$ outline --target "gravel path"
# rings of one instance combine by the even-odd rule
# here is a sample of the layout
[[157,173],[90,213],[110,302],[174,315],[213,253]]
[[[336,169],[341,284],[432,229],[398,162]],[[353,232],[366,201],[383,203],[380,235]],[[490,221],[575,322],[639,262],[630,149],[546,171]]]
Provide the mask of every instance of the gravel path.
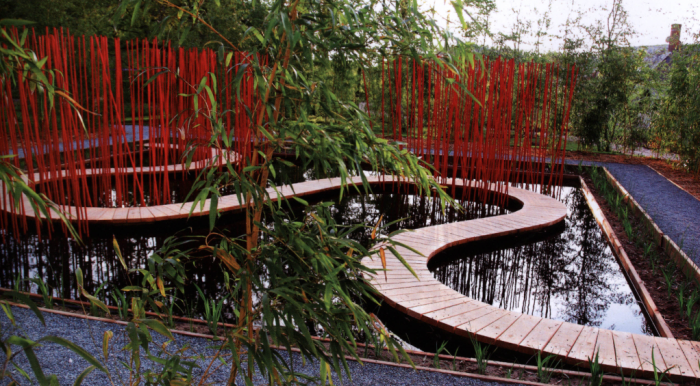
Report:
[[[53,314],[44,313],[46,328],[30,310],[14,307],[13,312],[20,328],[15,330],[3,313],[0,317],[4,338],[11,333],[35,340],[47,335],[54,335],[66,338],[86,349],[97,358],[102,358],[102,333],[110,329],[114,334],[110,347],[108,366],[113,378],[127,377],[128,373],[118,361],[127,359],[127,354],[120,350],[127,342],[124,326],[116,324],[93,321]],[[500,384],[469,378],[368,363],[363,365],[353,361],[348,361],[352,376],[352,383],[345,376],[342,384],[351,385],[446,385],[495,386]],[[45,375],[56,374],[61,385],[72,385],[76,377],[88,366],[87,362],[71,351],[53,343],[47,343],[35,349]],[[212,342],[205,339],[176,335],[176,342],[168,346],[171,350],[188,344],[194,352],[212,355],[215,351],[210,347]],[[294,354],[292,360],[295,368],[304,373],[318,375],[318,364],[307,361],[303,364],[300,355]],[[83,385],[110,385],[107,377],[96,369],[84,381]],[[216,385],[224,384],[228,376],[228,366],[223,366],[208,380]],[[166,339],[153,332],[154,341],[151,345],[151,352],[156,353],[159,347]],[[25,356],[21,354],[16,357],[16,363],[28,373],[32,373]],[[152,363],[144,359],[142,369],[153,368]],[[255,384],[267,384],[263,378],[257,377]],[[204,369],[208,365],[208,361],[200,361],[199,365]],[[334,384],[338,384],[337,374],[333,374]],[[17,378],[21,378],[18,371],[11,369]],[[2,353],[0,359],[4,362],[6,354]],[[283,357],[288,360],[289,356],[283,352]],[[116,381],[117,386],[125,383]],[[203,374],[201,370],[194,374]],[[13,350],[19,350],[16,345]]]
[[606,166],[611,173],[647,212],[663,232],[671,238],[696,264],[700,266],[700,201],[675,185],[652,169],[644,165],[607,164]]
[[[595,164],[606,167],[610,172],[647,212],[665,235],[667,235],[694,261],[696,265],[700,266],[700,201],[671,182],[646,165],[638,165],[611,163],[598,163],[585,161],[581,164],[588,166]],[[567,160],[567,164],[577,165],[579,161]]]

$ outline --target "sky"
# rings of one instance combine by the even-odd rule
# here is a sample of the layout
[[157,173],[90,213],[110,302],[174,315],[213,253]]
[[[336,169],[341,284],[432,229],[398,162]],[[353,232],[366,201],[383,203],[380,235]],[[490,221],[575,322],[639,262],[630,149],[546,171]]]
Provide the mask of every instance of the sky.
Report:
[[[556,36],[563,35],[563,26],[568,19],[582,14],[582,24],[592,24],[597,20],[606,20],[613,0],[495,0],[497,10],[490,16],[490,27],[493,33],[510,33],[518,17],[515,11],[519,11],[521,20],[530,20],[535,30],[537,21],[548,11],[551,22],[547,37],[542,40],[541,51],[557,51],[561,48],[562,40]],[[623,0],[622,4],[628,14],[628,20],[636,33],[630,40],[631,46],[665,45],[671,30],[671,24],[682,23],[681,42],[686,43],[693,41],[693,33],[700,34],[700,0]],[[452,6],[449,0],[423,0],[423,7],[434,7],[436,11],[435,19],[441,24],[445,25],[448,18],[453,21],[457,19]],[[535,37],[526,37],[522,49],[533,49]],[[450,23],[453,30],[458,26],[454,23]]]

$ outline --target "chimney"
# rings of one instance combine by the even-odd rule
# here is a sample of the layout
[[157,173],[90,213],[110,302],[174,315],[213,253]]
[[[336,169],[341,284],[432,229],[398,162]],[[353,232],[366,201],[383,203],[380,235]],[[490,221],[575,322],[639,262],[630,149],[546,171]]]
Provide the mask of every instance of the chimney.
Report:
[[668,51],[671,52],[678,50],[680,47],[680,40],[681,24],[672,24],[671,32],[671,36],[665,39],[668,43]]

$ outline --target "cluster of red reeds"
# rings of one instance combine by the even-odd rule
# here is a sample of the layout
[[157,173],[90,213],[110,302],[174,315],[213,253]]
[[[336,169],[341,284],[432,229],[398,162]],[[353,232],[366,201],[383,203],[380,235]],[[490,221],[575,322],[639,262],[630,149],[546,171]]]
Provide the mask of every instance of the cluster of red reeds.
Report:
[[[232,150],[245,157],[251,153],[251,124],[249,112],[259,108],[247,54],[237,53],[224,57],[209,49],[172,48],[169,42],[142,40],[125,42],[104,37],[77,37],[56,29],[39,36],[32,31],[25,45],[47,60],[45,67],[54,70],[51,80],[68,98],[57,98],[53,110],[33,80],[19,76],[16,84],[0,78],[0,154],[18,154],[12,162],[27,173],[29,183],[49,197],[76,220],[80,232],[88,231],[84,220],[90,207],[109,206],[144,206],[170,203],[171,178],[186,178],[183,153],[190,152],[193,162],[202,165],[214,154],[222,155],[216,143],[222,138],[215,136],[212,145],[213,100],[217,103],[218,115],[233,143]],[[368,114],[381,124],[381,134],[399,141],[435,168],[434,175],[444,183],[455,177],[475,181],[475,188],[463,190],[463,198],[486,201],[490,190],[505,193],[509,182],[540,185],[544,190],[562,183],[568,121],[576,75],[575,68],[554,64],[518,63],[500,58],[466,65],[459,71],[400,57],[381,63],[381,113],[378,118],[370,112],[370,95],[364,70],[363,77]],[[31,209],[23,205],[17,214],[14,209],[0,211],[0,229],[28,226],[24,214]],[[12,208],[11,199],[3,193],[0,208]],[[241,68],[244,72],[239,89],[231,86]],[[206,83],[215,96],[201,91]]]
[[400,58],[382,63],[381,128],[383,135],[406,144],[410,150],[434,167],[435,176],[445,184],[452,177],[452,189],[454,193],[454,177],[476,181],[475,189],[463,190],[463,198],[485,200],[489,192],[485,189],[490,183],[496,192],[507,192],[508,182],[540,186],[544,192],[562,184],[568,123],[576,76],[576,68],[557,64],[517,63],[513,60],[489,59],[465,67],[458,73],[444,67],[429,65],[410,59]]
[[[142,40],[125,42],[105,37],[78,37],[55,29],[40,36],[31,30],[25,44],[41,58],[47,58],[44,68],[54,69],[49,79],[67,98],[55,98],[55,108],[51,108],[47,99],[33,80],[18,76],[16,84],[0,78],[0,154],[14,154],[13,163],[25,171],[30,184],[45,194],[64,211],[70,206],[76,208],[70,212],[81,232],[87,231],[83,220],[88,208],[103,206],[143,206],[171,203],[170,180],[186,174],[184,153],[191,150],[193,162],[204,162],[221,151],[207,144],[212,139],[211,100],[199,86],[203,78],[217,94],[218,113],[225,124],[227,133],[236,138],[249,138],[250,123],[246,110],[254,109],[253,77],[248,69],[241,81],[240,94],[228,87],[247,58],[245,53],[236,53],[226,61],[209,49],[172,48],[169,42]],[[26,217],[10,215],[14,210],[0,212],[0,229],[7,229],[10,225],[26,227]],[[233,150],[244,155],[250,152],[248,141],[236,141]],[[12,208],[11,199],[3,193],[1,208]],[[19,215],[32,209],[22,205]],[[21,31],[12,30],[16,37]]]

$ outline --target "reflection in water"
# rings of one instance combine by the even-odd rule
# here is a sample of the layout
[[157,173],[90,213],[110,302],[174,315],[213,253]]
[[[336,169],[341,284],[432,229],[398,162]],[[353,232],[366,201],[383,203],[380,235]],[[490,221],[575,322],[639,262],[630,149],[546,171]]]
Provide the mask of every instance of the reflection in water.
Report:
[[[468,296],[510,310],[581,324],[632,332],[649,333],[650,329],[613,255],[607,245],[580,191],[573,188],[564,188],[562,199],[569,208],[564,230],[542,241],[518,240],[511,237],[506,241],[519,244],[506,250],[503,240],[479,246],[473,243],[446,252],[434,263],[443,264],[433,270],[437,279]],[[0,246],[0,287],[13,288],[18,278],[39,277],[48,283],[55,297],[78,298],[74,270],[79,266],[84,273],[86,289],[111,304],[112,289],[131,285],[115,254],[112,242],[112,231],[91,231],[90,237],[84,237],[84,247],[67,238],[40,239],[35,235],[23,233],[18,241],[8,236]],[[449,209],[442,211],[438,199],[375,189],[376,194],[347,196],[330,210],[339,224],[367,224],[349,236],[368,246],[372,229],[383,213],[383,225],[399,220],[385,229],[385,233],[401,229],[411,229],[508,213],[504,208],[470,202],[460,202],[465,209],[462,213]],[[163,245],[164,240],[185,226],[146,226],[115,235],[130,268],[144,268],[149,256]],[[223,295],[223,270],[213,259],[200,259],[187,265],[188,276],[184,302],[201,310],[203,304],[195,305],[197,294],[194,284],[201,288],[207,297],[216,298]],[[244,234],[244,222],[240,215],[228,215],[218,223],[231,236]],[[206,223],[182,232],[183,236],[206,233]],[[332,201],[338,197],[334,194],[325,198]],[[132,276],[130,280],[141,280]]]
[[[0,245],[0,287],[11,288],[18,282],[18,278],[40,278],[48,284],[54,296],[76,299],[79,295],[75,281],[76,267],[80,267],[84,276],[84,286],[89,293],[97,293],[98,297],[109,304],[113,304],[111,294],[115,288],[123,288],[142,278],[132,274],[129,279],[117,257],[113,245],[113,231],[119,232],[115,236],[126,262],[130,268],[146,268],[148,257],[161,248],[167,238],[188,225],[194,224],[182,225],[143,226],[137,229],[129,228],[125,230],[91,230],[90,236],[83,237],[84,245],[78,245],[74,240],[55,234],[52,239],[40,238],[34,234],[22,234],[18,239],[7,237],[6,242]],[[371,230],[383,213],[382,225],[401,220],[387,227],[385,233],[404,228],[408,229],[504,213],[503,209],[494,206],[463,202],[464,212],[448,209],[443,213],[440,207],[440,201],[433,198],[387,192],[382,194],[380,188],[374,188],[376,194],[364,195],[345,195],[339,204],[332,206],[331,210],[339,224],[365,224],[369,226],[357,230],[350,237],[360,240],[365,246],[369,245]],[[218,262],[210,258],[198,259],[186,265],[188,277],[185,288],[184,301],[190,303],[198,302],[196,284],[208,298],[221,298],[225,292],[223,286],[223,271]],[[232,236],[245,234],[245,221],[241,213],[224,216],[218,223],[221,231]],[[178,233],[183,237],[206,234],[208,226],[205,220],[194,226],[195,230],[187,229]],[[337,192],[321,196],[316,196],[315,200],[337,201]],[[299,219],[304,217],[300,206],[294,206],[293,216]],[[22,286],[36,293],[37,286],[23,281]],[[203,308],[203,303],[193,307]]]
[[372,228],[383,215],[381,226],[387,226],[382,233],[387,234],[402,229],[415,229],[424,227],[509,213],[509,211],[497,206],[474,202],[457,200],[464,210],[458,211],[450,207],[442,211],[440,200],[436,198],[409,194],[393,193],[388,192],[383,194],[355,195],[345,198],[331,209],[334,216],[335,221],[341,224],[367,224],[368,227],[361,228],[352,233],[350,237],[365,246],[370,245]]
[[653,334],[651,329],[618,263],[588,207],[584,196],[578,188],[563,188],[561,199],[568,207],[564,231],[536,242],[532,240],[521,240],[520,245],[505,249],[498,241],[482,247],[467,246],[447,251],[430,264],[436,279],[467,296],[505,309],[578,324],[634,333]]

